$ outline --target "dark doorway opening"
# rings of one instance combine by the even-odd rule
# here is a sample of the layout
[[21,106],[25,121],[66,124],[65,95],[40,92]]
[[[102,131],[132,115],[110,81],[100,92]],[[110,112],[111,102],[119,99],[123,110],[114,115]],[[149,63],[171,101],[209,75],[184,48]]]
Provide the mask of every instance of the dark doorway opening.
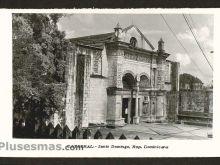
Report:
[[136,100],[134,97],[132,100],[130,108],[130,123],[128,123],[129,107],[129,98],[123,98],[122,101],[122,118],[126,119],[125,120],[125,123],[132,124],[133,124],[133,118],[135,115],[135,110]]
[[123,98],[122,103],[122,118],[126,119],[125,120],[125,123],[128,123],[128,98]]
[[135,115],[136,99],[134,97],[132,100],[131,107],[131,111],[130,115],[131,119],[131,124],[133,124],[133,118]]

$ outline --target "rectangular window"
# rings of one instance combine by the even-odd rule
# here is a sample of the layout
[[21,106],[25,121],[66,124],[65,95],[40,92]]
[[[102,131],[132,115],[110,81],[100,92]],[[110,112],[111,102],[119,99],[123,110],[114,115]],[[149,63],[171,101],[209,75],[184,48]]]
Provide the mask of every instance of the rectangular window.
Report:
[[171,69],[171,65],[170,62],[166,62],[165,65],[165,82],[170,82]]
[[101,55],[97,55],[93,56],[93,74],[96,75],[101,75],[102,67],[101,69],[102,65],[102,59]]
[[156,75],[157,77],[156,72],[156,68],[153,68],[153,87],[156,87]]

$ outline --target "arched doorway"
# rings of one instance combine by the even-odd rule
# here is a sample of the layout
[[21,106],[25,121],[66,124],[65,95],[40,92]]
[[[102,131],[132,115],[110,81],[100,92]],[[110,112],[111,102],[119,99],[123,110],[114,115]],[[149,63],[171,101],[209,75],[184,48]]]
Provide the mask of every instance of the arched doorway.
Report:
[[133,123],[133,117],[135,114],[135,99],[133,97],[133,90],[135,86],[136,82],[135,77],[134,79],[134,74],[127,72],[129,73],[125,73],[122,78],[123,88],[123,90],[128,91],[130,92],[130,96],[122,99],[122,118],[126,119],[125,120],[125,123]]

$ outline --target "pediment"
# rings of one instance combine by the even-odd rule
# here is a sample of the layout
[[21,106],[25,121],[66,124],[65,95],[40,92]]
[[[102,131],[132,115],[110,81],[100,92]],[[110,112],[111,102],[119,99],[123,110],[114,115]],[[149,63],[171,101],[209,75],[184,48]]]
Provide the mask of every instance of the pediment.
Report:
[[143,34],[135,25],[132,25],[128,27],[124,29],[123,29],[120,35],[120,41],[127,42],[125,43],[130,43],[133,37],[133,39],[135,38],[137,42],[136,45],[137,48],[140,48],[148,50],[154,50],[154,48],[152,44],[150,42]]

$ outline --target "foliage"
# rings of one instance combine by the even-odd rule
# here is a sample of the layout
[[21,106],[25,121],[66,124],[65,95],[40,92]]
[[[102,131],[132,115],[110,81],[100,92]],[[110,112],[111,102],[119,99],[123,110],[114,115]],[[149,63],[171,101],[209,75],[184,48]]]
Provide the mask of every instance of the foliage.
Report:
[[24,113],[30,117],[41,118],[39,119],[47,118],[57,110],[60,111],[64,108],[66,83],[65,82],[65,75],[66,57],[70,49],[71,49],[69,41],[65,39],[65,33],[58,30],[57,23],[62,16],[61,14],[13,14],[13,19],[12,21],[13,27],[13,99],[14,111],[20,113]]
[[180,75],[180,82],[183,83],[190,83],[188,84],[193,83],[202,83],[202,81],[198,78],[190,74],[184,73]]
[[184,73],[180,75],[180,84],[189,84],[190,85],[190,89],[193,89],[193,84],[198,83],[203,84],[203,82],[198,78],[192,75],[187,73]]

